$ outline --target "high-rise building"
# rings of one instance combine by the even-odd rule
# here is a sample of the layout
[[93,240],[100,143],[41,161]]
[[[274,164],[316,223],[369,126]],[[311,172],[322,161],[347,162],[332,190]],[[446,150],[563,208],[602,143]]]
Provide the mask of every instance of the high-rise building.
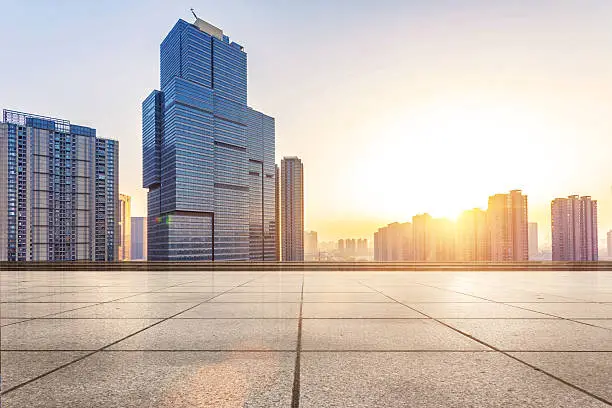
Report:
[[534,259],[538,256],[539,252],[538,237],[538,224],[534,222],[530,222],[528,225],[528,235],[529,257],[530,260]]
[[413,233],[412,224],[408,222],[406,223],[392,223],[384,227],[380,228],[374,234],[374,260],[383,262],[388,261],[410,261],[414,259],[413,238]]
[[276,236],[275,238],[276,254],[275,261],[281,261],[281,232],[280,197],[280,172],[279,168],[277,164],[275,164],[275,204]]
[[527,196],[522,194],[521,190],[514,190],[507,194],[498,194],[489,197],[487,213],[487,221],[489,226],[491,255],[491,261],[495,262],[524,261],[528,261],[528,211]]
[[597,201],[593,200],[589,196],[580,197],[574,195],[567,198],[557,198],[551,202],[552,256],[553,261],[598,261],[597,216]]
[[19,261],[69,261],[78,260],[115,261],[118,255],[119,226],[118,173],[118,141],[96,138],[96,129],[72,124],[66,120],[12,111],[4,110],[3,121],[0,125],[0,165],[6,172],[0,179],[0,222],[0,260]]
[[284,157],[281,163],[281,204],[282,220],[281,224],[282,230],[282,253],[283,261],[304,261],[304,247],[303,243],[304,233],[304,201],[303,178],[303,165],[300,159],[296,157]]
[[337,247],[338,253],[342,256],[344,256],[345,252],[345,240],[343,239],[339,239],[337,242]]
[[607,234],[607,256],[610,258],[612,258],[612,230],[609,230]]
[[305,231],[304,243],[305,261],[313,261],[318,259],[318,235],[316,231]]
[[357,255],[364,256],[368,255],[368,240],[364,238],[365,239],[358,239],[357,242]]
[[412,217],[412,222],[414,253],[414,260],[419,262],[436,261],[436,242],[434,232],[433,218],[428,214],[420,214]]
[[480,261],[490,261],[489,232],[487,221],[487,212],[475,207],[475,209],[465,211],[458,217],[456,229],[457,238],[456,240],[457,244],[456,259],[459,261],[469,262]]
[[147,260],[147,217],[131,217],[131,260]]
[[179,20],[162,42],[160,48],[160,91],[153,91],[142,103],[143,155],[143,186],[148,189],[148,260],[274,260],[276,256],[276,221],[274,211],[274,146],[275,140],[274,119],[247,107],[247,58],[242,46],[229,40],[222,30],[196,17],[194,24]]
[[124,261],[132,259],[131,256],[131,197],[123,194],[119,194],[120,208],[119,226],[120,232],[118,261]]

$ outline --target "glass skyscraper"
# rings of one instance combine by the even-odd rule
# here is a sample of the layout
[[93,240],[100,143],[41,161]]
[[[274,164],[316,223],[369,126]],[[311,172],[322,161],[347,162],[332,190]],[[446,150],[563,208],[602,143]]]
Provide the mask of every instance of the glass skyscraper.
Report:
[[197,18],[194,24],[179,20],[160,45],[160,91],[154,91],[143,101],[143,186],[148,189],[148,260],[275,260],[276,242],[274,151],[275,138],[274,119],[247,107],[247,59],[243,47],[229,39],[221,30]]
[[6,172],[0,176],[0,260],[17,261],[64,261],[85,260],[112,261],[117,259],[118,235],[116,217],[118,213],[118,141],[96,138],[96,129],[75,125],[65,120],[7,110],[3,111],[3,121],[0,125],[0,167]]

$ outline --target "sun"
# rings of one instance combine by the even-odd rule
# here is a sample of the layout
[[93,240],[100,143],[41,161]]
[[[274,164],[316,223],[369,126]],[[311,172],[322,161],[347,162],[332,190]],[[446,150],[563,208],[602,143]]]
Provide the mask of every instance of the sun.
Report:
[[485,208],[490,195],[527,187],[541,165],[541,160],[535,152],[543,148],[541,140],[549,129],[528,111],[509,104],[470,100],[455,101],[427,105],[418,110],[412,110],[399,119],[382,126],[372,138],[355,168],[355,181],[352,186],[352,195],[362,211],[400,221],[410,219],[414,214],[427,212],[434,216],[455,219],[462,211],[476,207]]

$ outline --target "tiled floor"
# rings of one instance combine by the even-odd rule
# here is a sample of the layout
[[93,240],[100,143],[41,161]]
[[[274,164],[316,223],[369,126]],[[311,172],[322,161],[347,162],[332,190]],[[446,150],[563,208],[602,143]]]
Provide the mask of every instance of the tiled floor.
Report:
[[5,272],[0,272],[1,407],[495,407],[612,407],[612,272],[125,272]]

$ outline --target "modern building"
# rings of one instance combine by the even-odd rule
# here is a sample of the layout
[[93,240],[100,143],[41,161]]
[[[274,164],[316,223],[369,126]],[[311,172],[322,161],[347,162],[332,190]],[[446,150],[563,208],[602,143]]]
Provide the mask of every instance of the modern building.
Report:
[[277,164],[275,164],[275,209],[276,231],[276,256],[275,261],[281,261],[281,231],[280,194],[280,172],[279,168]]
[[436,241],[434,231],[434,224],[433,219],[428,213],[413,216],[412,221],[414,256],[414,261],[421,262],[436,261]]
[[316,231],[306,231],[304,238],[304,250],[305,254],[304,256],[306,261],[314,261],[318,259],[318,251],[319,253],[318,244],[318,235]]
[[282,257],[283,261],[304,261],[304,194],[303,171],[303,165],[301,161],[298,157],[283,157],[281,164],[281,215],[282,219],[281,224],[282,231],[281,235],[282,243]]
[[575,194],[566,198],[557,198],[551,202],[552,261],[598,261],[597,217],[597,201],[593,200],[589,196],[580,197]]
[[521,190],[514,190],[507,194],[498,194],[489,197],[487,213],[487,219],[490,235],[490,241],[491,261],[496,262],[526,261],[529,259],[528,252],[528,205],[527,196],[522,194]]
[[607,234],[607,254],[608,258],[612,258],[612,230],[609,230]]
[[120,261],[124,261],[132,259],[131,256],[131,197],[123,194],[119,194],[120,208],[119,226],[120,232],[118,259]]
[[478,208],[465,211],[458,217],[456,229],[456,257],[457,261],[467,262],[490,261],[490,252],[489,231],[487,223],[487,212]]
[[147,260],[147,217],[131,217],[131,260]]
[[364,238],[362,239],[358,239],[357,242],[357,255],[360,256],[365,256],[369,255],[368,244],[368,240]]
[[529,255],[529,259],[532,260],[536,258],[539,254],[538,235],[538,224],[534,222],[530,222],[528,225],[528,239]]
[[383,262],[388,261],[410,261],[414,259],[413,236],[413,229],[411,223],[398,223],[396,222],[380,228],[374,234],[374,260]]
[[74,261],[78,260],[113,261],[118,258],[119,227],[118,170],[118,141],[96,138],[96,129],[72,124],[66,120],[7,110],[3,111],[3,121],[0,125],[0,165],[6,172],[0,179],[0,239],[0,260],[17,261]]
[[148,260],[276,260],[275,175],[274,171],[275,119],[247,107],[247,56],[242,46],[229,40],[222,30],[196,17],[194,24],[179,20],[160,45],[160,90],[153,91],[142,103],[143,155],[143,186],[148,189]]

